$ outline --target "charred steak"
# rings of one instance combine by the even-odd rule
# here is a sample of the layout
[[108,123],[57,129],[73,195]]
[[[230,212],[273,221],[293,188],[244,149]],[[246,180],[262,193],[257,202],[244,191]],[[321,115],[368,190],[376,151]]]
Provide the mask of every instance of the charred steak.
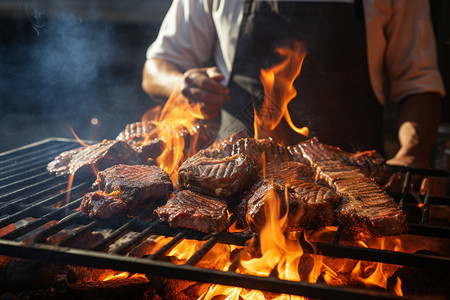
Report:
[[[268,208],[275,209],[271,214],[278,212],[280,218],[287,213],[287,221],[284,225],[286,231],[294,231],[304,229],[316,229],[333,224],[336,220],[335,211],[339,203],[339,197],[332,191],[309,180],[300,180],[292,181],[288,187],[269,180],[263,180],[253,193],[248,196],[243,203],[246,203],[245,221],[250,227],[253,232],[259,232],[263,227],[267,219]],[[239,227],[243,228],[242,216],[244,207],[240,207],[237,215]]]
[[76,154],[83,150],[86,147],[78,147],[78,148],[66,151],[63,152],[56,157],[47,165],[47,169],[49,172],[59,176],[70,174],[69,164],[75,154]]
[[[154,121],[147,121],[145,122],[137,122],[126,125],[125,130],[120,133],[116,138],[116,140],[124,141],[137,150],[139,147],[144,148],[150,144],[153,144],[159,142],[164,142],[164,135],[158,127],[158,122]],[[196,152],[210,145],[214,139],[214,132],[207,126],[203,124],[195,123],[188,126],[174,126],[168,129],[176,136],[183,137],[185,146],[184,145],[185,152],[192,151]],[[150,157],[154,159],[157,157]]]
[[218,150],[206,149],[200,151],[186,160],[180,167],[178,171],[178,178],[180,185],[183,189],[188,189],[199,193],[216,197],[225,198],[232,200],[231,198],[239,196],[244,190],[252,184],[256,177],[257,170],[253,159],[246,155],[240,154],[236,154],[229,156],[225,153]]
[[80,210],[85,213],[89,214],[90,217],[95,217],[103,219],[108,218],[115,215],[118,215],[127,210],[127,206],[117,195],[117,193],[108,194],[101,191],[98,191],[85,194],[81,203]]
[[262,169],[264,164],[270,162],[292,161],[293,157],[287,148],[281,145],[270,139],[242,138],[237,141],[229,140],[234,142],[229,142],[226,140],[220,143],[217,147],[218,149],[223,151],[229,155],[242,154],[247,155],[253,158],[256,162],[259,168]]
[[[70,155],[66,152],[59,155],[54,161],[50,162],[47,168],[51,171],[56,170],[54,166],[59,167],[58,175],[65,175],[72,174],[79,178],[87,179],[86,178],[95,177],[96,172],[107,168],[116,164],[140,164],[140,159],[138,155],[129,145],[124,142],[116,141],[109,141],[105,140],[105,141],[80,149],[75,149],[73,155]],[[65,160],[60,159],[68,154]],[[66,168],[62,167],[62,164],[67,164]]]
[[227,225],[227,204],[221,201],[208,198],[205,197],[188,190],[183,190],[171,197],[164,206],[160,207],[155,210],[161,220],[169,223],[171,227],[181,227],[194,229],[206,233],[218,233],[226,229]]
[[356,234],[360,232],[368,233],[377,236],[385,236],[398,235],[407,231],[408,227],[406,217],[392,198],[387,195],[382,188],[373,181],[365,176],[357,167],[351,166],[341,157],[335,151],[331,151],[323,144],[314,138],[300,143],[294,147],[306,157],[315,171],[315,180],[325,184],[331,188],[342,197],[342,201],[338,218],[340,222],[346,230]]
[[[131,166],[119,164],[98,173],[96,184],[101,191],[92,193],[86,195],[81,206],[82,211],[88,213],[92,216],[103,217],[122,212],[134,215],[138,209],[145,208],[154,208],[164,203],[172,192],[173,186],[168,174],[160,168],[156,166],[138,165]],[[110,209],[106,206],[112,206]]]

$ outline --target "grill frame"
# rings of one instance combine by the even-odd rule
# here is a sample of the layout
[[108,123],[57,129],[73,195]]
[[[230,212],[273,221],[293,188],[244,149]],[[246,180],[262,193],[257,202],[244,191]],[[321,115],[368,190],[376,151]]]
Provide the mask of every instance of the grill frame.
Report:
[[[47,163],[62,152],[80,146],[76,140],[59,138],[50,138],[0,154],[0,229],[8,225],[30,217],[35,219],[0,238],[0,255],[45,261],[53,263],[112,269],[137,273],[151,274],[171,278],[236,286],[273,292],[319,298],[334,298],[357,299],[362,296],[375,299],[398,299],[390,293],[357,288],[335,287],[318,283],[314,284],[240,274],[233,271],[227,272],[201,268],[195,266],[216,243],[243,245],[253,236],[249,234],[224,232],[216,236],[205,235],[188,229],[172,229],[167,224],[154,220],[146,220],[148,211],[132,219],[116,217],[105,220],[92,219],[76,210],[80,204],[84,193],[90,189],[91,182],[77,182],[72,186],[70,201],[59,208],[51,207],[55,203],[65,201],[66,193],[62,191],[67,187],[67,178],[51,176],[46,169]],[[342,230],[339,228],[332,243],[312,243],[318,254],[328,256],[435,269],[440,270],[450,269],[450,258],[425,254],[415,254],[359,247],[345,246],[339,243]],[[432,197],[427,194],[421,199],[423,203],[422,224],[410,224],[411,230],[409,234],[432,237],[450,238],[450,227],[432,226],[428,224],[429,206],[433,204],[450,205],[450,199],[443,197]],[[169,249],[185,238],[207,241],[184,266],[159,260]],[[174,236],[173,240],[153,254],[144,258],[137,258],[125,256],[130,250],[152,235]],[[408,194],[409,178],[414,174],[437,176],[449,176],[446,170],[429,170],[398,167],[406,173],[404,187],[401,194],[395,195],[402,206],[409,201],[417,201]],[[88,251],[70,247],[74,243],[98,228],[106,228],[113,231],[105,240],[94,245]],[[56,245],[45,244],[46,238],[74,224],[85,226],[81,230]],[[108,254],[100,252],[132,230],[137,233],[136,237],[113,252]],[[34,234],[30,234],[42,225],[57,220],[58,224]],[[305,244],[305,253],[312,253],[312,247]],[[238,258],[231,265],[236,267]],[[33,242],[24,244],[23,239]]]

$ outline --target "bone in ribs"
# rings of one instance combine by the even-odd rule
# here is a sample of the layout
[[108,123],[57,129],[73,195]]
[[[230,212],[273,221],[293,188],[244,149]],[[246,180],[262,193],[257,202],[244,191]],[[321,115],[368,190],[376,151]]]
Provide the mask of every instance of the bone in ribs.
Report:
[[339,155],[335,152],[328,149],[327,146],[321,143],[315,138],[302,142],[295,146],[294,152],[301,153],[303,157],[308,159],[315,172],[315,180],[328,186],[335,190],[342,198],[338,217],[339,221],[344,227],[348,231],[355,233],[363,232],[371,234],[375,236],[383,236],[398,235],[407,231],[408,227],[406,217],[392,198],[387,195],[382,188],[373,181],[365,176],[357,167],[351,166]]
[[164,203],[173,191],[173,186],[168,174],[160,168],[156,166],[138,165],[131,166],[119,164],[98,173],[97,180],[94,186],[97,184],[101,191],[86,194],[81,205],[81,210],[89,215],[104,218],[108,217],[112,215],[126,213],[134,216],[140,208],[154,208]]

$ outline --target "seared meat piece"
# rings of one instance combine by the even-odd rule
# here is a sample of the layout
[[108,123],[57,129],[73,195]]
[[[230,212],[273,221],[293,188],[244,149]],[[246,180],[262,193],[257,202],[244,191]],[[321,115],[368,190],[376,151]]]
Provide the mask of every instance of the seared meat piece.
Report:
[[115,215],[124,214],[135,215],[139,213],[139,210],[154,208],[164,203],[172,192],[173,186],[168,174],[158,167],[145,165],[134,165],[132,166],[119,164],[98,173],[97,181],[93,184],[103,191],[99,191],[86,194],[80,207],[83,212],[87,213],[92,217],[106,218]]
[[260,173],[261,177],[268,179],[272,179],[277,182],[284,185],[288,184],[298,179],[307,178],[312,178],[312,169],[309,164],[305,164],[295,161],[283,161],[281,162],[270,162],[266,164],[264,169]]
[[181,188],[188,189],[203,194],[222,198],[226,198],[231,201],[244,191],[248,187],[252,184],[256,177],[257,170],[254,161],[249,156],[241,154],[237,154],[227,157],[226,153],[216,150],[206,149],[199,152],[185,161],[180,167],[178,171],[178,178]]
[[292,161],[293,157],[286,147],[283,146],[270,139],[261,139],[247,138],[243,138],[234,143],[230,143],[224,142],[218,145],[218,149],[223,151],[229,155],[242,154],[247,155],[253,158],[256,162],[259,168],[262,169],[264,164],[270,162]]
[[100,189],[107,193],[117,193],[117,197],[123,200],[130,210],[137,205],[144,203],[148,207],[154,207],[160,205],[167,199],[173,190],[173,185],[168,174],[163,170],[157,166],[137,165],[132,166],[119,164],[98,173],[97,180],[94,185],[98,185]]
[[171,227],[181,227],[194,229],[206,233],[211,233],[216,234],[226,229],[227,225],[227,204],[221,201],[208,198],[199,195],[189,190],[183,190],[178,193],[168,200],[164,206],[160,207],[155,210],[161,220],[169,223]]
[[112,216],[120,214],[126,210],[127,206],[117,195],[117,193],[113,193],[109,194],[99,191],[85,194],[81,203],[80,210],[85,213],[89,214],[90,217],[96,217],[104,219]]
[[108,141],[106,140],[101,143],[96,144],[86,147],[74,155],[70,161],[68,168],[70,174],[76,174],[76,177],[94,177],[97,170],[100,171],[117,164],[141,164],[139,156],[127,143],[119,141]]
[[326,184],[334,190],[343,198],[338,219],[347,231],[355,233],[363,232],[371,234],[375,236],[385,236],[398,235],[407,231],[408,227],[406,217],[392,198],[387,195],[382,188],[370,179],[365,176],[357,167],[349,166],[335,151],[331,151],[323,144],[316,139],[310,139],[295,146],[310,162],[315,172],[315,181]]
[[[384,186],[393,172],[386,164],[385,160],[382,155],[373,150],[354,153],[349,153],[344,151],[339,148],[330,145],[322,144],[327,154],[327,158],[334,160],[338,160],[347,165],[356,167],[366,176],[372,179],[380,185]],[[298,145],[293,146],[288,146],[289,151],[293,156],[294,160],[298,161],[305,162],[305,158],[301,150]]]
[[68,166],[74,155],[78,153],[84,149],[86,147],[81,147],[71,150],[65,151],[60,154],[52,161],[47,165],[47,169],[49,172],[59,176],[65,175],[70,173],[69,166]]
[[[288,211],[285,231],[291,231],[303,229],[317,229],[334,223],[335,219],[335,210],[339,202],[339,197],[329,189],[319,185],[309,180],[300,180],[292,181],[288,187],[271,181],[265,180],[259,184],[258,188],[243,201],[247,203],[247,209],[245,217],[247,223],[254,232],[259,232],[265,224],[268,212],[264,211],[269,207],[272,209],[279,207],[280,218]],[[239,207],[237,215],[238,219],[242,219],[243,207]],[[243,221],[238,221],[239,226],[242,227]],[[276,213],[275,209],[272,213]]]
[[[116,138],[116,140],[124,141],[134,148],[143,147],[156,141],[161,141],[164,145],[164,134],[159,130],[157,121],[148,121],[146,122],[137,122],[129,124],[126,127]],[[168,129],[173,134],[184,138],[185,148],[185,153],[192,151],[197,152],[197,151],[206,147],[212,143],[215,137],[214,132],[207,126],[203,124],[192,124],[188,127],[180,126],[174,126]],[[150,158],[154,159],[162,153],[160,153],[156,156]],[[167,130],[165,126],[163,130]]]

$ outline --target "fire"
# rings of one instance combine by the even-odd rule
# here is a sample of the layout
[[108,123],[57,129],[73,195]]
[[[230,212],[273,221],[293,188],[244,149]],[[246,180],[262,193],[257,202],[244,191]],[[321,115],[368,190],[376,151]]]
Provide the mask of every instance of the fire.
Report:
[[174,90],[163,108],[159,106],[146,112],[142,118],[142,122],[152,121],[156,125],[156,129],[147,136],[154,138],[155,135],[165,143],[164,151],[156,160],[160,167],[170,174],[174,174],[180,164],[184,159],[185,141],[183,137],[180,133],[183,129],[187,129],[194,139],[191,143],[188,156],[194,154],[193,151],[195,152],[198,135],[195,134],[195,128],[193,125],[195,121],[205,119],[201,112],[199,103],[194,104],[190,104],[188,100],[178,91]]
[[291,128],[296,132],[305,136],[309,136],[308,128],[305,127],[299,128],[294,125],[288,111],[288,103],[298,94],[293,84],[300,72],[304,59],[306,55],[306,51],[303,44],[295,40],[290,47],[286,47],[278,48],[275,53],[285,58],[281,63],[274,66],[269,69],[262,69],[260,79],[264,87],[265,95],[264,101],[258,113],[255,110],[255,121],[254,126],[255,134],[255,138],[262,137],[273,136],[273,132],[280,122],[284,118]]

